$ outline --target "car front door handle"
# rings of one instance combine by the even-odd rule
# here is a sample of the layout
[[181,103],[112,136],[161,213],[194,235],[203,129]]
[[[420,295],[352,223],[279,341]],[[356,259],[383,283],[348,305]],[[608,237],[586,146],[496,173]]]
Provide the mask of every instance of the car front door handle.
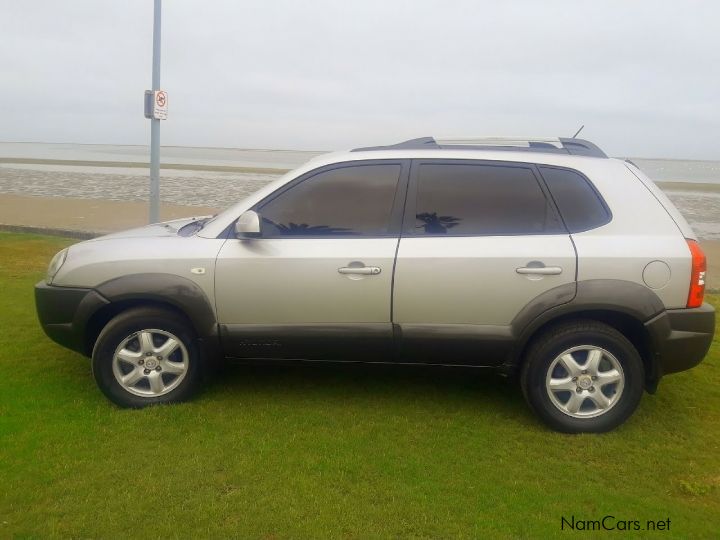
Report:
[[521,267],[516,269],[516,273],[524,275],[556,275],[562,273],[562,267],[552,266],[548,267],[544,266],[538,266],[536,267]]
[[344,267],[338,268],[338,272],[341,274],[370,275],[377,275],[381,273],[381,268],[373,266],[364,266],[360,267]]

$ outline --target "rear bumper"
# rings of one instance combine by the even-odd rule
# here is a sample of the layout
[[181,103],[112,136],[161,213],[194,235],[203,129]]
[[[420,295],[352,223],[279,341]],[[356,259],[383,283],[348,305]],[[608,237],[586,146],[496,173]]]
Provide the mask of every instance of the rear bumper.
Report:
[[701,307],[697,308],[668,310],[656,316],[645,324],[652,338],[656,362],[655,367],[656,373],[649,374],[649,382],[656,384],[662,376],[672,373],[687,370],[699,364],[706,355],[714,337],[715,327],[715,309],[705,302]]
[[46,335],[58,344],[87,356],[91,352],[87,350],[85,336],[86,328],[89,316],[100,307],[108,303],[106,299],[91,289],[60,287],[48,285],[44,280],[35,285],[35,295],[36,307],[39,321]]

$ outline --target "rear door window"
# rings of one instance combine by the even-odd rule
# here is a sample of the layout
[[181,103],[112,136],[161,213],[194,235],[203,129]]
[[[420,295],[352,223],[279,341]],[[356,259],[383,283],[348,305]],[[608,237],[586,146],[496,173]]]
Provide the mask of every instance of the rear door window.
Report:
[[467,236],[545,234],[564,232],[561,222],[531,167],[489,164],[457,163],[422,163],[418,165],[416,176],[416,205],[414,219],[414,235],[436,235]]

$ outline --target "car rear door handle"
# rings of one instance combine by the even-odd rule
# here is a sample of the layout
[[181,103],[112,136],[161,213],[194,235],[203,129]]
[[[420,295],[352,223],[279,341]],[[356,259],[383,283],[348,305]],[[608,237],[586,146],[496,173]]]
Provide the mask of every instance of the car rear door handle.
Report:
[[521,267],[516,269],[516,273],[524,275],[556,275],[562,273],[562,267],[552,266],[548,267],[544,266],[538,266],[536,267]]
[[338,268],[338,272],[341,274],[370,275],[377,275],[381,273],[381,268],[374,266],[365,266],[361,267],[344,267]]

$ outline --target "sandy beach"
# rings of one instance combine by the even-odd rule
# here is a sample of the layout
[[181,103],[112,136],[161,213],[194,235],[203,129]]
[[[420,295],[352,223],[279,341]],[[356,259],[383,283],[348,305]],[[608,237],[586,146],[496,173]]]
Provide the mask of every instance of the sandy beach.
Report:
[[[95,199],[60,198],[25,196],[10,194],[0,194],[0,225],[19,226],[47,229],[57,229],[96,233],[109,233],[147,224],[148,216],[148,203],[141,201],[110,201]],[[185,206],[165,203],[161,205],[161,220],[169,220],[184,217],[212,215],[219,209],[200,206]]]
[[[147,224],[148,207],[145,201],[113,201],[93,199],[38,197],[9,194],[0,194],[0,228],[5,225],[101,233],[114,232]],[[720,240],[701,239],[701,244],[708,258],[708,289],[720,290]],[[161,219],[168,220],[183,217],[208,215],[216,213],[221,208],[170,204],[161,204]]]

